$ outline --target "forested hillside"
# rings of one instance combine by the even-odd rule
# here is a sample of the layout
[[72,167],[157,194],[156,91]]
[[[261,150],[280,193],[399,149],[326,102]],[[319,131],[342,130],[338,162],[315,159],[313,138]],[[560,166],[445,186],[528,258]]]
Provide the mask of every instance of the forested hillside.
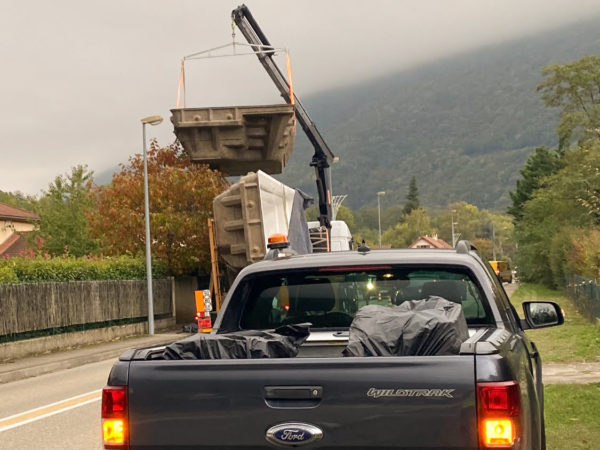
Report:
[[[556,146],[559,112],[545,107],[535,87],[542,81],[541,70],[546,64],[574,61],[587,54],[598,54],[600,50],[600,28],[598,19],[457,56],[409,71],[394,74],[357,85],[304,98],[303,102],[333,151],[341,160],[333,166],[333,194],[349,194],[345,204],[353,209],[376,203],[376,191],[386,191],[387,195],[382,200],[388,205],[404,202],[411,177],[416,177],[421,203],[425,206],[445,206],[454,201],[465,201],[481,208],[504,209],[511,203],[508,192],[514,190],[519,171],[535,146]],[[315,195],[314,170],[308,167],[312,149],[299,127],[296,147],[289,164],[279,179]]]

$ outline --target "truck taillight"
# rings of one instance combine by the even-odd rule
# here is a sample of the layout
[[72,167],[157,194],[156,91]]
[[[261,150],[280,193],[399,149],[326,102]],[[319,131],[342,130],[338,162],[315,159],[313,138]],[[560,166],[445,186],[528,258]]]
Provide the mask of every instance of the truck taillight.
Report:
[[102,421],[102,433],[104,449],[114,449],[125,450],[129,448],[128,441],[128,401],[127,386],[106,386],[102,392],[102,411],[101,415]]
[[521,409],[521,402],[519,385],[515,380],[505,382],[489,382],[477,384],[478,420],[479,426],[480,448],[486,449],[503,448],[511,449],[519,438],[520,432],[519,428]]

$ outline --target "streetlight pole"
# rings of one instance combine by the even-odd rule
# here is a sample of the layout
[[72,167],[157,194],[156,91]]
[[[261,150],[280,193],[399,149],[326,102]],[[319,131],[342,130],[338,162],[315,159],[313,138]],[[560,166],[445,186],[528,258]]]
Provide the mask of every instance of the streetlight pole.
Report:
[[456,240],[454,228],[455,223],[454,220],[454,213],[457,211],[453,210],[451,212],[451,224],[452,242],[452,247],[455,248],[456,246]]
[[379,239],[379,246],[380,250],[382,246],[381,239],[381,223],[380,204],[380,197],[383,195],[385,195],[385,191],[379,191],[378,193],[377,191],[378,209],[378,219]]
[[495,223],[491,222],[492,230],[492,242],[493,260],[496,261],[497,259],[496,250],[495,235],[495,231],[494,224]]
[[154,321],[153,302],[152,279],[151,254],[149,208],[148,176],[146,142],[146,124],[155,125],[160,124],[163,120],[161,116],[151,116],[141,119],[143,132],[143,153],[144,175],[144,205],[145,227],[145,247],[146,259],[148,312],[148,335],[154,335]]

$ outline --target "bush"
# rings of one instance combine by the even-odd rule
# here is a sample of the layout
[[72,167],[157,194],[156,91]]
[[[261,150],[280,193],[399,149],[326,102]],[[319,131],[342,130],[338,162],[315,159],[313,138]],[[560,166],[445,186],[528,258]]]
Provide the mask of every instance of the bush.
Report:
[[0,266],[0,283],[15,283],[19,280],[18,279],[14,271],[11,267],[6,267]]
[[[142,279],[146,277],[145,259],[126,256],[97,258],[79,257],[62,257],[46,258],[38,256],[36,257],[16,257],[0,260],[0,283],[39,282],[79,281],[100,280],[121,280]],[[166,276],[167,272],[165,265],[157,261],[153,261],[153,278],[160,278]]]

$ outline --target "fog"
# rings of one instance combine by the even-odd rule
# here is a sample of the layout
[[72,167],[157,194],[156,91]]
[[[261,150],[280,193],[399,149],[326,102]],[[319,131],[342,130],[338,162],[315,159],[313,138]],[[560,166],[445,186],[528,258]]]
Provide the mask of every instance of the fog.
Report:
[[[223,0],[182,0],[90,1],[56,0],[52,2],[26,1],[4,2],[0,24],[0,57],[2,62],[0,128],[1,151],[0,190],[39,194],[56,175],[69,172],[71,167],[81,163],[98,172],[127,161],[129,156],[142,151],[141,117],[158,114],[166,119],[160,126],[147,128],[149,137],[156,137],[162,145],[174,140],[169,111],[176,103],[180,63],[183,56],[232,42],[230,13],[240,2]],[[516,39],[600,15],[600,3],[596,0],[502,0],[373,1],[355,2],[346,0],[260,1],[247,0],[247,4],[273,46],[289,49],[295,90],[301,99],[322,91],[359,82],[480,47]],[[254,55],[186,61],[186,106],[209,106],[280,103],[277,91]],[[277,62],[285,69],[282,51]],[[237,30],[236,42],[246,42]],[[231,47],[221,53],[232,55]]]

